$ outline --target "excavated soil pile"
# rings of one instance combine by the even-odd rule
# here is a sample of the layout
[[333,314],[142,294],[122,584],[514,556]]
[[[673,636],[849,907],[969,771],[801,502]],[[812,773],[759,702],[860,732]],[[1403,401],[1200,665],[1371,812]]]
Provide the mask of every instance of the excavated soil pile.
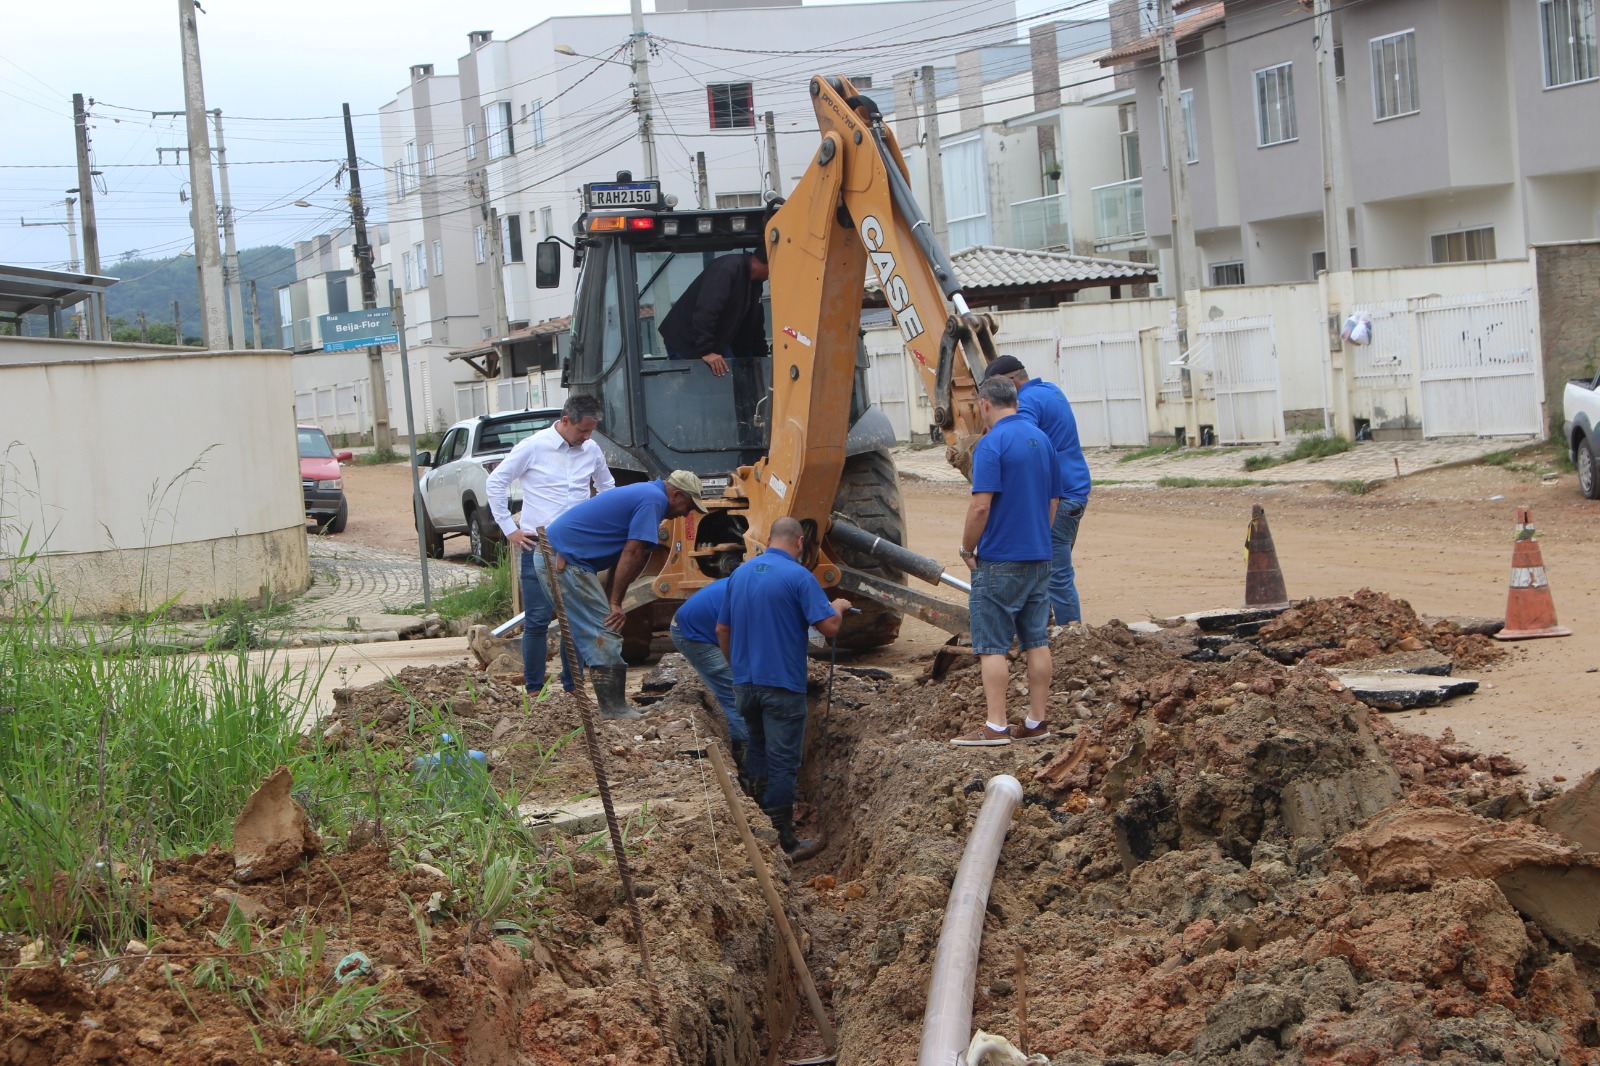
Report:
[[1332,846],[1367,818],[1419,787],[1478,826],[1500,826],[1463,806],[1507,791],[1513,770],[1454,746],[1399,735],[1315,664],[1286,668],[1252,653],[1224,664],[1190,664],[1115,625],[1089,632],[1073,626],[1054,642],[1058,736],[1041,744],[954,750],[944,740],[983,715],[975,669],[908,688],[851,680],[833,718],[821,814],[834,845],[811,866],[809,918],[825,983],[842,1022],[843,1063],[883,1065],[915,1061],[923,1000],[951,881],[989,776],[1007,771],[1024,782],[1025,798],[1002,854],[985,925],[973,1025],[1017,1038],[1016,1010],[1025,983],[1031,1047],[1057,1064],[1189,1062],[1594,1062],[1596,969],[1518,911],[1482,869],[1398,889],[1364,883]]
[[1424,622],[1406,602],[1369,589],[1360,589],[1353,596],[1303,601],[1268,623],[1258,633],[1260,645],[1274,658],[1295,660],[1302,657],[1324,665],[1340,664],[1392,652],[1418,651],[1430,647],[1451,658],[1459,667],[1478,667],[1501,656],[1505,651],[1487,636],[1463,632],[1457,624],[1447,621]]
[[[322,855],[265,880],[237,883],[233,855],[220,851],[159,863],[151,880],[151,926],[137,931],[153,954],[59,969],[54,963],[10,972],[0,1009],[0,1063],[37,1064],[78,1061],[198,1064],[318,1064],[345,1061],[294,1036],[265,1005],[286,1009],[302,987],[263,965],[263,956],[310,927],[324,930],[327,944],[306,985],[330,993],[334,967],[348,952],[363,951],[375,968],[365,983],[380,983],[419,1011],[423,1031],[442,1059],[415,1054],[392,1061],[516,1066],[611,1063],[668,1066],[670,1041],[680,1063],[754,1064],[791,1029],[798,1004],[772,922],[708,768],[693,755],[714,727],[695,692],[686,691],[646,721],[601,726],[611,781],[628,828],[634,877],[668,1021],[666,1043],[655,1018],[606,836],[543,834],[524,873],[547,878],[526,957],[472,924],[482,887],[452,884],[417,863],[418,843],[390,830],[387,849],[374,845],[371,821],[359,823],[348,840],[326,838]],[[433,751],[439,726],[494,755],[491,774],[504,793],[536,806],[563,807],[594,785],[582,736],[563,742],[579,726],[576,706],[561,697],[525,716],[519,692],[460,666],[405,671],[392,681],[340,693],[338,713],[324,725],[331,743],[369,743],[413,755]],[[240,981],[267,973],[254,1016],[237,996],[209,990],[200,975],[217,965],[220,959]],[[217,942],[233,904],[253,922],[252,954]],[[296,793],[319,828],[339,797],[312,796]],[[25,944],[0,942],[0,966],[16,965]],[[746,816],[763,825],[753,804]]]

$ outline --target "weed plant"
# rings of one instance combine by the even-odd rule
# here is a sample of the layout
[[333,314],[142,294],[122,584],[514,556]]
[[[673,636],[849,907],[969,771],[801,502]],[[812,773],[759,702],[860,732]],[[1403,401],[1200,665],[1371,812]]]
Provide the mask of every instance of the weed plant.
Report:
[[1312,434],[1299,439],[1291,450],[1281,455],[1261,454],[1246,457],[1243,464],[1244,471],[1251,472],[1303,460],[1314,462],[1349,451],[1354,445],[1346,439],[1321,434]]
[[1158,487],[1169,488],[1226,488],[1255,487],[1260,483],[1244,478],[1202,478],[1169,476],[1158,479],[1157,483]]
[[[484,568],[478,580],[470,585],[447,590],[432,597],[433,608],[443,622],[465,621],[471,624],[478,623],[497,624],[511,618],[512,590],[512,567],[506,552],[502,549],[493,563]],[[412,610],[422,610],[419,603]]]

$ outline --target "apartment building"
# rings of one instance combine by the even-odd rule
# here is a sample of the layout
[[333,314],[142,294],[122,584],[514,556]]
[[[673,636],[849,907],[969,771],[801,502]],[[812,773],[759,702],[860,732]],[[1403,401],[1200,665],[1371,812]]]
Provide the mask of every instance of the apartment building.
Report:
[[[280,336],[277,345],[298,354],[321,351],[323,340],[320,329],[320,318],[324,315],[362,309],[362,296],[354,253],[354,230],[349,227],[341,227],[294,244],[295,280],[276,287]],[[381,224],[368,228],[368,238],[373,248],[378,306],[389,306],[389,241],[387,228]]]
[[[941,171],[948,245],[952,250],[981,245],[1090,254],[1094,253],[1094,187],[1122,179],[1116,110],[1086,106],[1090,99],[1111,86],[1113,76],[1094,62],[1110,39],[1107,19],[1043,22],[1030,27],[1028,41],[969,50],[955,55],[953,65],[932,67],[935,102],[939,115]],[[920,202],[927,204],[929,186],[924,72],[919,68],[895,74],[894,124]]]
[[[1360,267],[1399,267],[1523,258],[1532,244],[1600,236],[1600,75],[1594,0],[1368,0],[1334,4],[1335,58],[1354,261]],[[1203,287],[1310,280],[1327,264],[1323,226],[1323,148],[1313,22],[1307,8],[1292,0],[1182,3],[1177,31],[1189,178]],[[1153,25],[1131,0],[1117,0],[1112,9],[1114,45],[1099,61],[1117,70],[1125,87],[1115,101],[1146,139],[1136,147],[1146,240],[1170,259],[1171,211]]]
[[[559,357],[560,345],[549,343],[551,324],[570,313],[575,272],[564,271],[561,289],[536,290],[532,278],[533,245],[551,236],[570,240],[583,182],[613,179],[619,170],[647,178],[636,112],[630,16],[554,16],[503,40],[490,30],[471,32],[453,73],[439,73],[426,63],[413,67],[410,83],[384,110],[383,152],[399,266],[395,274],[414,320],[413,302],[425,300],[431,327],[461,355],[499,355],[500,375],[522,376]],[[892,74],[917,55],[936,61],[981,44],[1015,40],[1014,7],[943,0],[827,5],[761,0],[665,0],[646,18],[657,167],[665,192],[686,205],[731,206],[759,203],[764,193],[790,190],[814,154],[818,136],[806,84],[813,73],[841,73],[889,103]],[[442,242],[443,268],[432,259],[435,240]],[[407,250],[415,260],[409,277],[403,263]],[[426,284],[420,273],[423,251],[428,255]],[[400,220],[421,218],[420,230]],[[704,186],[697,164],[704,154]]]

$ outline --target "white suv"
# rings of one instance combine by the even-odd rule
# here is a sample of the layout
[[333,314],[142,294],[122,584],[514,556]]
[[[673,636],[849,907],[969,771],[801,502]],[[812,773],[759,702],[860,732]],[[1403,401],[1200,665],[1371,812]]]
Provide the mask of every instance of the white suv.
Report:
[[[428,556],[443,558],[445,535],[468,535],[472,559],[484,563],[492,561],[503,536],[491,515],[486,488],[487,476],[517,443],[558,420],[561,413],[559,408],[484,415],[454,424],[445,434],[436,453],[418,452],[417,463],[423,470],[420,481],[424,510],[421,524]],[[521,510],[520,487],[511,485],[508,504],[512,514]]]

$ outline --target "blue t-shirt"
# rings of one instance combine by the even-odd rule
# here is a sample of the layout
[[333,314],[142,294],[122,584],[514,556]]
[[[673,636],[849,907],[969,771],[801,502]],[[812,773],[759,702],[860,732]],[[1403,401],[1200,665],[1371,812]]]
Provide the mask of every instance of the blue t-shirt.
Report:
[[570,563],[590,572],[607,570],[614,566],[628,540],[636,540],[655,545],[659,540],[659,528],[669,504],[664,483],[660,480],[620,487],[599,494],[572,507],[545,528],[552,548]]
[[762,554],[746,561],[723,583],[729,586],[717,622],[730,628],[730,663],[735,684],[763,685],[802,693],[806,691],[808,627],[835,616],[834,608],[811,572],[782,550],[769,548]]
[[721,579],[695,592],[676,611],[673,622],[685,639],[698,642],[717,644],[716,625],[728,592],[728,579]]
[[1060,469],[1050,442],[1041,429],[1018,414],[1004,417],[992,426],[974,449],[972,468],[972,491],[994,493],[987,522],[975,552],[982,561],[1047,561],[1052,558],[1050,501],[1063,496]]
[[1037,377],[1020,386],[1018,414],[1041,429],[1055,449],[1062,481],[1062,499],[1087,502],[1091,490],[1091,476],[1079,439],[1075,418],[1068,400],[1058,386]]

